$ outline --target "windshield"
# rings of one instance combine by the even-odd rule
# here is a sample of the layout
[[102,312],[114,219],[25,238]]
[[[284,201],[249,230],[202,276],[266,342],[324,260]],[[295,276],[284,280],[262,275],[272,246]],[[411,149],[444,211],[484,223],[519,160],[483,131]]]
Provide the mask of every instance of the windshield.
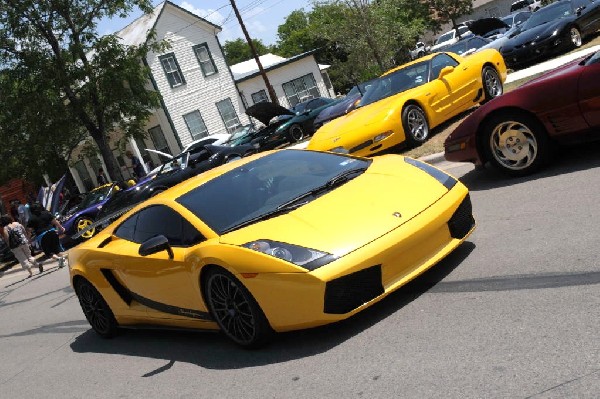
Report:
[[429,71],[429,61],[423,61],[395,71],[385,75],[374,81],[371,86],[363,96],[361,103],[361,107],[388,97],[422,85],[428,81]]
[[450,31],[442,35],[436,40],[435,44],[444,43],[442,42],[448,41],[454,38],[455,34],[455,33],[454,29],[453,31]]
[[113,186],[109,185],[107,186],[101,187],[90,192],[86,195],[78,206],[79,209],[84,209],[104,200],[110,191]]
[[358,159],[339,154],[297,150],[283,150],[268,155],[234,169],[198,187],[178,198],[177,202],[186,207],[218,234],[223,234],[249,222],[274,213],[298,208],[318,196],[317,194],[310,195],[315,189],[320,188],[319,195],[322,195],[334,188],[334,184],[330,188],[325,184],[340,176],[347,176],[347,172],[358,171],[350,177],[359,176],[370,164],[370,160]]
[[522,25],[524,30],[562,18],[569,17],[572,13],[571,5],[568,1],[567,3],[559,3],[552,6],[548,6],[539,10],[531,15],[531,17]]
[[182,169],[184,169],[187,165],[188,158],[190,154],[186,152],[174,158],[170,161],[164,164],[158,173],[159,177],[160,176]]

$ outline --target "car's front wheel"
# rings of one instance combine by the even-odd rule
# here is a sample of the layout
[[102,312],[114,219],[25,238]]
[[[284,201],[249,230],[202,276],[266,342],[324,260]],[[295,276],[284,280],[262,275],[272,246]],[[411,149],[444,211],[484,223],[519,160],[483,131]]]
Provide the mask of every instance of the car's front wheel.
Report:
[[570,28],[569,33],[570,40],[573,48],[577,48],[581,46],[582,44],[582,37],[580,32],[578,28],[574,26]]
[[426,141],[429,137],[429,125],[424,111],[417,104],[409,104],[404,107],[402,114],[402,123],[406,138],[409,144],[414,145],[419,145]]
[[204,294],[209,310],[223,332],[232,340],[244,348],[257,348],[267,343],[273,332],[262,310],[246,287],[232,274],[220,268],[211,268],[204,279]]
[[79,279],[76,283],[74,288],[84,314],[94,331],[104,338],[111,338],[117,333],[118,325],[113,313],[108,305],[96,288],[89,282],[83,279]]
[[482,76],[483,88],[485,97],[485,101],[488,101],[503,94],[503,84],[501,79],[496,69],[490,66],[485,66],[482,71]]
[[502,114],[493,118],[486,126],[484,139],[486,158],[495,166],[505,173],[514,176],[523,176],[534,172],[545,163],[550,152],[550,143],[544,128],[539,121],[529,115]]
[[289,134],[292,142],[298,142],[304,138],[304,131],[301,125],[297,124],[293,124],[289,129]]

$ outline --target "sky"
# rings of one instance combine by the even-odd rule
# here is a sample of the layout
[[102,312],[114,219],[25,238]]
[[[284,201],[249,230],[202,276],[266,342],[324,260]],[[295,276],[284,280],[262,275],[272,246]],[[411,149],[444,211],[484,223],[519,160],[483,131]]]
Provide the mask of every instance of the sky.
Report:
[[[277,29],[291,12],[302,8],[306,11],[310,10],[311,0],[236,0],[236,4],[248,31],[252,39],[260,39],[266,45],[276,44],[277,39]],[[243,34],[229,0],[170,0],[175,4],[208,20],[222,27],[223,31],[217,34],[221,43],[239,38],[244,38]],[[100,34],[106,34],[113,33],[121,29],[141,15],[141,11],[137,10],[127,18],[104,19],[98,23],[98,30]],[[160,4],[162,0],[153,0],[154,5]]]

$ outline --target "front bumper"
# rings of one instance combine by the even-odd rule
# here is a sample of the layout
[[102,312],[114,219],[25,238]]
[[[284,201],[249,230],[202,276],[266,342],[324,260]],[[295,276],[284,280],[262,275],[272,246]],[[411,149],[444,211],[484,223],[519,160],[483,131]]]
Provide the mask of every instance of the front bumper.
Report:
[[568,48],[569,44],[569,40],[561,36],[558,36],[549,38],[537,43],[529,43],[513,49],[501,51],[507,65],[510,67],[520,66],[534,63],[535,61],[546,58],[561,52]]
[[347,318],[375,303],[430,268],[460,245],[473,230],[475,226],[467,190],[462,184],[458,184],[444,196],[420,214],[396,229],[339,259],[310,273],[264,273],[252,278],[243,280],[263,310],[272,327],[278,332],[323,325]]

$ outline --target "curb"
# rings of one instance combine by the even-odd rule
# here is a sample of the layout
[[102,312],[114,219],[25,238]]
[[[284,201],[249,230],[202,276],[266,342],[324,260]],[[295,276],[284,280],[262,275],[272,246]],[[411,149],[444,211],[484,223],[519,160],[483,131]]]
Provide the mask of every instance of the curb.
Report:
[[444,152],[440,152],[433,154],[424,156],[417,158],[420,160],[428,163],[433,165],[438,164],[439,164],[446,161],[444,156]]

